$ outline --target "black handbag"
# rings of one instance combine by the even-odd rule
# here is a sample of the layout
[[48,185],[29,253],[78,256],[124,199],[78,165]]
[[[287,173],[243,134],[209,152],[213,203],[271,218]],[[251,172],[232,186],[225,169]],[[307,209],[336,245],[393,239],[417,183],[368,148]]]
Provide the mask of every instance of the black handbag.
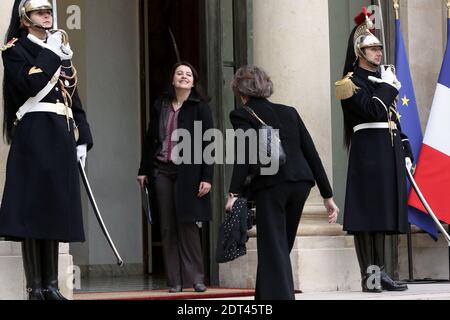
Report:
[[238,198],[234,204],[231,211],[226,214],[225,219],[219,229],[216,250],[216,262],[220,263],[224,263],[232,261],[246,254],[247,253],[246,246],[248,239],[247,231],[251,229],[255,224],[255,211],[248,208],[248,204],[246,198]]
[[[270,158],[272,161],[277,160],[280,167],[286,163],[286,154],[283,148],[279,134],[279,131],[268,125],[260,118],[256,114],[253,109],[247,106],[242,107],[253,116],[260,124],[259,131],[259,145],[258,152],[259,156],[258,160],[262,158]],[[252,175],[255,175],[259,173],[261,168],[266,167],[267,166],[263,165],[258,161],[258,164],[256,166],[252,166]],[[274,147],[274,150],[272,150],[272,143]]]

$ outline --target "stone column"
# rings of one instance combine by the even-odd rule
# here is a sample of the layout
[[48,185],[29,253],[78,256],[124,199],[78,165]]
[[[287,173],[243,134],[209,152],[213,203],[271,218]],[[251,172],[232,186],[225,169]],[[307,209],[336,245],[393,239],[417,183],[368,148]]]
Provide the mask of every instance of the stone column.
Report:
[[[275,93],[271,101],[293,106],[297,109],[312,136],[330,180],[332,179],[332,147],[330,61],[328,1],[324,0],[309,1],[305,0],[258,0],[253,2],[254,38],[254,64],[263,67],[272,78],[275,88]],[[295,247],[291,255],[296,288],[305,291],[330,291],[358,288],[359,274],[352,239],[343,235],[341,226],[330,226],[327,222],[327,216],[318,189],[314,188],[304,210]],[[248,254],[239,260],[221,267],[221,284],[248,286],[254,284],[256,269],[256,241],[254,232],[248,244]]]

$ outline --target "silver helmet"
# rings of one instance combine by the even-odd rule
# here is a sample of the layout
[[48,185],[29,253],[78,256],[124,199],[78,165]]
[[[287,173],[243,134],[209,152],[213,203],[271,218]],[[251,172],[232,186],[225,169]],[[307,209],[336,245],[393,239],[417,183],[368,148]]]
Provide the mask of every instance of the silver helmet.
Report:
[[53,8],[52,4],[50,0],[22,0],[19,5],[18,12],[20,19],[25,20],[31,23],[32,25],[36,26],[36,24],[30,19],[29,14],[34,11],[41,10],[53,10]]
[[368,59],[364,51],[365,48],[374,47],[379,47],[383,48],[383,43],[369,30],[373,30],[374,28],[373,22],[372,22],[367,14],[367,11],[363,11],[365,15],[365,19],[358,27],[355,32],[353,43],[354,43],[354,49],[356,57],[363,58],[369,62],[375,65],[377,65]]

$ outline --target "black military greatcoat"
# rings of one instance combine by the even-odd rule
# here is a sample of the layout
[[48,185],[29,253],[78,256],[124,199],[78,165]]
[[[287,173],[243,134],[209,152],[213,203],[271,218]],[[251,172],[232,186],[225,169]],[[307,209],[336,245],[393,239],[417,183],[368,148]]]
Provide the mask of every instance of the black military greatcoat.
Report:
[[[75,142],[73,121],[69,122],[69,129],[66,117],[48,112],[34,112],[26,114],[14,129],[6,170],[6,180],[0,212],[0,235],[12,240],[20,240],[26,238],[56,240],[63,242],[79,242],[84,241],[79,178],[77,166],[76,146],[86,144],[91,148],[93,143],[89,127],[77,91],[74,91],[72,109],[80,134],[79,142]],[[23,34],[13,47],[4,51],[2,56],[5,70],[5,88],[12,102],[9,112],[14,114],[29,98],[34,96],[46,86],[59,67],[63,64],[61,73],[71,77],[72,73],[70,61],[63,61],[51,51],[33,43]],[[41,102],[52,103],[63,102],[62,86],[58,81],[54,88]],[[66,85],[72,86],[74,81],[69,79]]]
[[350,128],[367,123],[382,122],[386,123],[389,117],[395,122],[398,128],[394,130],[385,129],[363,129],[352,134],[350,145],[344,221],[344,230],[351,232],[385,232],[389,234],[406,233],[408,224],[405,157],[412,157],[411,149],[406,136],[401,133],[399,120],[394,110],[390,110],[399,92],[395,88],[385,83],[375,84],[368,80],[369,76],[380,77],[377,74],[357,67],[350,80],[359,88],[353,96],[342,103],[345,125]]

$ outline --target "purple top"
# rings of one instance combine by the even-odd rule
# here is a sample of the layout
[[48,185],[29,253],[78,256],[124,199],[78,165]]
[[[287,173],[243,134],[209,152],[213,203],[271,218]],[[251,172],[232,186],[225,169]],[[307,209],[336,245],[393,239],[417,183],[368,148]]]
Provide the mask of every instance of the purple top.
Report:
[[162,148],[157,157],[158,160],[167,163],[172,162],[171,154],[173,149],[177,142],[173,142],[171,139],[173,132],[178,129],[178,118],[179,112],[181,108],[175,111],[172,105],[162,109],[160,123],[163,128],[161,128],[164,133],[164,138],[162,142]]

